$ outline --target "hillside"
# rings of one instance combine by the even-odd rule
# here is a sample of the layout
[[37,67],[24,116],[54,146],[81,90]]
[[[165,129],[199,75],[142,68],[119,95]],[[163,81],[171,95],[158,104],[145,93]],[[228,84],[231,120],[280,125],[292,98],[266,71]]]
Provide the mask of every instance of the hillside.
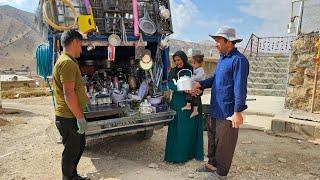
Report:
[[183,50],[184,51],[187,53],[190,48],[194,50],[200,50],[202,54],[203,54],[207,57],[210,56],[210,52],[213,53],[214,56],[218,56],[218,54],[214,47],[213,46],[214,42],[212,41],[204,41],[199,43],[191,42],[184,41],[175,39],[170,39],[170,53],[174,54],[173,53],[179,50]]
[[14,8],[10,6],[0,6],[0,22],[1,26],[0,31],[0,58],[1,60],[0,69],[11,68],[18,68],[22,65],[29,66],[31,70],[35,70],[34,65],[33,52],[36,46],[43,41],[40,35],[36,30],[34,22],[34,14],[30,13]]

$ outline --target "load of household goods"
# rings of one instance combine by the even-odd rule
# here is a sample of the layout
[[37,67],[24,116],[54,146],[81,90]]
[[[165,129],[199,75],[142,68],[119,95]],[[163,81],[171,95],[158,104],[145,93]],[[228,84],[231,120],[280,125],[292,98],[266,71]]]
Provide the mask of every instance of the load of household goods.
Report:
[[[83,46],[83,51],[80,58],[78,58],[80,68],[90,102],[88,105],[88,111],[102,111],[108,109],[124,108],[129,112],[139,112],[143,113],[162,112],[168,110],[168,98],[163,98],[167,88],[166,80],[169,59],[168,50],[168,35],[173,34],[169,0],[40,0],[37,18],[40,29],[48,29],[49,34],[58,34],[65,30],[77,28],[84,35]],[[54,52],[60,54],[62,49],[60,43],[54,43]]]

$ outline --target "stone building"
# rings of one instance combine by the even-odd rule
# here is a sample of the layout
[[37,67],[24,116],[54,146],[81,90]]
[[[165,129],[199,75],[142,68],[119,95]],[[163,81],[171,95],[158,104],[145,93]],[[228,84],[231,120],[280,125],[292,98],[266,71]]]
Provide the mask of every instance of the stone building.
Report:
[[[289,73],[287,85],[287,90],[285,103],[285,107],[289,109],[295,109],[299,110],[310,111],[311,107],[313,90],[314,83],[315,69],[315,63],[314,58],[316,54],[316,50],[315,45],[319,38],[319,34],[314,32],[307,34],[301,35],[293,41],[292,46],[292,50],[289,62]],[[314,111],[320,111],[320,82],[318,77],[317,88],[317,92],[315,98],[315,107]]]

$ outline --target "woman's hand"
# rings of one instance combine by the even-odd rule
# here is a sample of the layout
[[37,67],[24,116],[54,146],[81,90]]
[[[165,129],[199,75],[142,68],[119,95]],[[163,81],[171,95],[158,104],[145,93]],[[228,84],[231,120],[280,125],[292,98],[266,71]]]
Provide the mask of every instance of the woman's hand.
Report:
[[197,96],[196,92],[194,91],[196,90],[185,90],[184,92],[191,95],[192,96]]

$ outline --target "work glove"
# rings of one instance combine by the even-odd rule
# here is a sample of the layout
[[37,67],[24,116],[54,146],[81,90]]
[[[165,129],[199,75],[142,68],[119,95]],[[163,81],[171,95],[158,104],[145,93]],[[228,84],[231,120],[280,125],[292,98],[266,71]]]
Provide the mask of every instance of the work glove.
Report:
[[80,134],[84,134],[86,132],[87,128],[87,120],[86,122],[85,118],[81,118],[83,119],[77,119],[77,121],[78,131],[76,131]]

